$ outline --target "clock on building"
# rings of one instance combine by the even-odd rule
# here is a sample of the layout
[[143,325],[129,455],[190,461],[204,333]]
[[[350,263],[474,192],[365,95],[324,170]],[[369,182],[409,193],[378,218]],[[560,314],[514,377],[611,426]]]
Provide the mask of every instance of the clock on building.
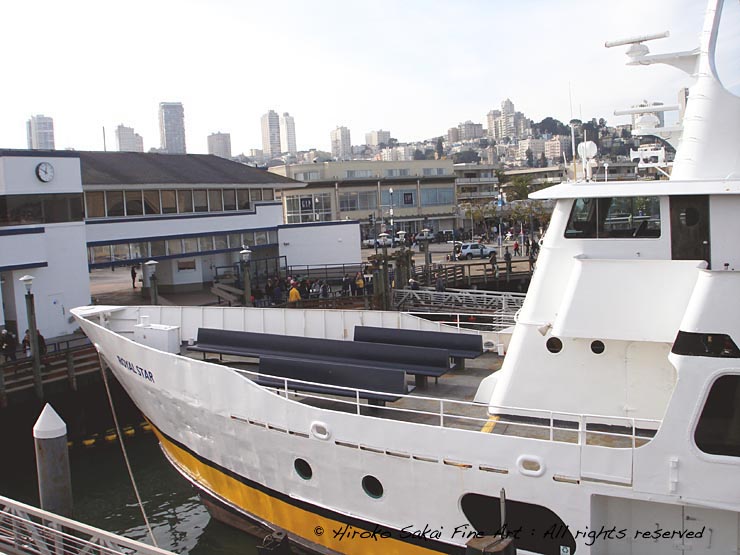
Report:
[[35,170],[37,178],[41,181],[47,183],[53,180],[54,176],[54,168],[51,163],[46,162],[42,162],[37,165]]

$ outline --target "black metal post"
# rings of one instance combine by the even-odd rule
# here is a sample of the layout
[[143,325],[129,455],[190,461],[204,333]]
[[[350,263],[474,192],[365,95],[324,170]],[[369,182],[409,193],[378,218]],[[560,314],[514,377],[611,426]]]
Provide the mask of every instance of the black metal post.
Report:
[[35,391],[38,398],[43,398],[43,386],[40,367],[40,357],[37,326],[35,312],[35,305],[34,296],[29,290],[25,295],[27,315],[29,328],[29,339],[32,358],[34,381]]

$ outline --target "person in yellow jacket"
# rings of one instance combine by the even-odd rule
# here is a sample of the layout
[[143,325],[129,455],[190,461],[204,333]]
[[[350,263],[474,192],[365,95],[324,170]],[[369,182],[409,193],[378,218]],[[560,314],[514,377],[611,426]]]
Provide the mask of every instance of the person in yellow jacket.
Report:
[[295,281],[291,283],[291,288],[289,292],[288,303],[295,303],[301,300],[301,296]]

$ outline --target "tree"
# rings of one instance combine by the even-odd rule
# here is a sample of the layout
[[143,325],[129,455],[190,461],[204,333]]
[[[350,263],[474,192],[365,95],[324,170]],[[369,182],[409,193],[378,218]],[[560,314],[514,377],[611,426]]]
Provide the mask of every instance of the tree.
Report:
[[437,140],[436,149],[436,154],[438,159],[442,159],[444,155],[443,139],[440,135]]
[[540,164],[539,167],[543,168],[547,167],[547,161],[544,151],[542,154],[541,152],[540,161],[539,159]]
[[516,200],[526,200],[530,191],[531,183],[531,177],[523,175],[515,176],[507,188],[507,201]]
[[414,151],[413,158],[415,160],[424,160],[426,159],[425,155],[421,150],[417,149]]
[[534,167],[533,153],[531,149],[527,149],[525,154],[526,158],[526,165],[531,168]]
[[560,121],[551,117],[546,117],[540,122],[532,125],[532,129],[535,130],[537,135],[547,134],[556,135],[568,135],[570,132],[569,127]]
[[462,163],[476,163],[480,161],[479,155],[475,151],[469,150],[468,151],[458,152],[453,155],[453,163],[457,164]]

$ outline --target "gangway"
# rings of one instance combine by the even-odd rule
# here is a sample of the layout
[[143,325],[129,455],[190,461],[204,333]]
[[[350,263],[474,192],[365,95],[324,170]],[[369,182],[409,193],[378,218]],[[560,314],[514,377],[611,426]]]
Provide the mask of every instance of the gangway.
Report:
[[11,555],[110,555],[115,554],[138,555],[175,555],[168,551],[89,526],[61,516],[0,496],[0,553]]
[[481,313],[493,313],[505,315],[510,315],[512,326],[515,313],[521,308],[526,295],[522,293],[501,292],[463,289],[448,289],[442,293],[431,289],[394,289],[392,301],[394,308],[405,311],[414,310],[423,310],[435,312],[444,312],[461,311]]

